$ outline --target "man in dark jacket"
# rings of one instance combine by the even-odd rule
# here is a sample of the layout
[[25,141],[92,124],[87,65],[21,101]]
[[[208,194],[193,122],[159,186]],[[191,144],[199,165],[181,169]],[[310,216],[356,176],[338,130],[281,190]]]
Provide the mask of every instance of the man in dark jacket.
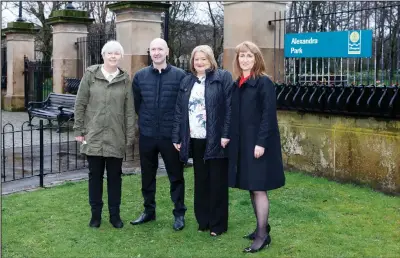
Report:
[[179,230],[183,229],[185,225],[184,218],[186,208],[184,204],[184,189],[183,164],[179,159],[179,153],[174,147],[171,139],[175,105],[181,81],[186,74],[183,70],[168,64],[166,60],[169,50],[166,42],[160,38],[156,38],[150,44],[150,53],[153,64],[140,70],[135,75],[132,84],[134,94],[135,106],[135,110],[139,118],[138,122],[140,135],[139,138],[139,150],[141,167],[142,187],[142,192],[144,199],[144,212],[135,220],[130,222],[133,226],[155,220],[156,216],[155,208],[156,176],[158,165],[158,156],[160,152],[164,162],[170,182],[170,190],[171,198],[175,206],[173,212],[175,219],[173,226],[174,230]]

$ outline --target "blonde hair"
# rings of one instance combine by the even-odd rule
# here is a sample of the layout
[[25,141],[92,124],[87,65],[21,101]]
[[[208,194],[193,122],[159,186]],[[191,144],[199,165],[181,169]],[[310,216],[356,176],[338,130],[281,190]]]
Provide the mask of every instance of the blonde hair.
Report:
[[268,76],[266,73],[266,69],[264,59],[262,55],[261,51],[257,45],[252,42],[248,41],[245,41],[236,46],[235,51],[235,57],[233,63],[233,71],[235,76],[239,78],[242,74],[242,70],[239,63],[239,56],[240,52],[245,52],[250,51],[255,57],[255,62],[252,71],[254,77],[263,75],[267,75]]
[[215,71],[218,67],[217,63],[215,59],[213,51],[211,47],[207,45],[200,45],[196,47],[195,47],[192,52],[191,54],[190,63],[190,69],[193,74],[197,74],[197,73],[194,67],[194,56],[197,52],[201,52],[205,54],[207,58],[211,65],[211,69]]

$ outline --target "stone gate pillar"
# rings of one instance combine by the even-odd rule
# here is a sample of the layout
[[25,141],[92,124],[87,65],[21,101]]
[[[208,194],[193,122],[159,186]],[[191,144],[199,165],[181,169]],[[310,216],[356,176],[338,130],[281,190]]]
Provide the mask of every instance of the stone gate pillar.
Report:
[[147,53],[150,43],[154,38],[161,37],[161,21],[162,23],[161,15],[165,10],[169,8],[170,4],[168,4],[157,2],[117,2],[119,3],[109,4],[107,7],[116,14],[116,27],[117,41],[120,42],[124,49],[124,57],[121,63],[121,68],[125,69],[130,75],[132,79],[135,72],[148,65],[148,55]]
[[4,97],[3,109],[9,111],[23,111],[25,107],[24,99],[25,101],[24,80],[24,56],[28,57],[31,61],[34,57],[34,34],[36,31],[33,23],[23,22],[10,22],[3,31],[6,36],[7,56],[7,89],[6,94]]
[[233,67],[232,65],[235,53],[235,47],[240,43],[247,40],[253,42],[259,46],[265,60],[267,72],[270,76],[275,77],[274,80],[278,80],[278,73],[283,80],[284,64],[283,48],[284,30],[284,24],[282,21],[281,26],[273,23],[269,26],[268,21],[278,18],[281,11],[281,18],[283,18],[283,13],[286,8],[286,2],[224,2],[224,52],[223,67],[233,73]]
[[[1,109],[4,109],[4,98],[6,94],[7,85],[5,83],[4,89],[3,86],[3,78],[7,76],[7,69],[4,69],[3,64],[3,62],[7,63],[6,56],[6,36],[2,30],[1,35],[1,52],[2,50],[1,57],[1,66],[2,64],[1,70],[2,68],[1,77],[2,75],[1,82]],[[3,52],[3,48],[5,48],[5,52]]]
[[53,91],[56,93],[63,93],[64,78],[68,77],[77,78],[78,72],[77,64],[78,60],[77,49],[75,45],[79,37],[86,37],[88,32],[87,26],[95,20],[88,17],[88,12],[80,10],[69,9],[67,10],[58,10],[53,12],[47,20],[47,24],[52,25],[53,29],[53,50],[52,54],[53,76]]

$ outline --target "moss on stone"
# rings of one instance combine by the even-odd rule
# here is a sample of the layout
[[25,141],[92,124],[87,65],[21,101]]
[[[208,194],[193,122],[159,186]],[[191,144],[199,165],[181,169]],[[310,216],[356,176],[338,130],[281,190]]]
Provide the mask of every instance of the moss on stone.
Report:
[[86,11],[78,10],[55,10],[50,14],[49,18],[56,17],[67,17],[84,18],[88,18],[88,14]]
[[10,22],[8,23],[7,24],[7,28],[24,29],[32,29],[34,28],[34,24],[33,23],[23,22]]
[[91,18],[90,19],[87,12],[86,11],[78,10],[56,10],[51,13],[49,17],[46,21],[49,25],[61,23],[70,23],[85,24],[89,24],[91,23],[95,20]]
[[[33,23],[23,22],[10,22],[8,23],[7,24],[7,28],[6,28],[2,30],[2,33],[7,34],[8,33],[35,33],[37,30],[34,25]],[[3,34],[2,35],[3,38]]]
[[14,112],[23,111],[25,110],[25,106],[24,97],[22,96],[4,96],[2,100],[3,109],[6,111],[10,111]]
[[400,193],[400,121],[386,119],[360,118],[340,116],[325,116],[317,114],[301,114],[297,112],[279,110],[278,116],[284,162],[286,168],[304,171],[308,173],[344,182],[349,182],[366,185],[378,190],[389,193]]
[[106,5],[110,10],[115,12],[115,11],[132,8],[135,9],[149,10],[164,11],[169,8],[171,4],[156,2],[147,2],[140,1],[136,2],[119,2],[111,4]]

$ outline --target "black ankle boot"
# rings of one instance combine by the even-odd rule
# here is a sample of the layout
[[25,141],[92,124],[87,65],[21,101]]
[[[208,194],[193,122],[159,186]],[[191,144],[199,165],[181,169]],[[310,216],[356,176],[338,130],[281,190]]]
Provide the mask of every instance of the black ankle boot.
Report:
[[111,216],[110,217],[110,222],[114,228],[123,228],[124,225],[119,215],[113,215]]
[[[254,231],[253,232],[249,234],[244,236],[243,238],[251,240],[254,240],[256,235],[256,230]],[[271,230],[271,227],[268,223],[267,225],[267,234],[269,234]]]
[[98,228],[100,227],[101,223],[101,216],[97,215],[92,215],[91,219],[89,223],[89,227]]

